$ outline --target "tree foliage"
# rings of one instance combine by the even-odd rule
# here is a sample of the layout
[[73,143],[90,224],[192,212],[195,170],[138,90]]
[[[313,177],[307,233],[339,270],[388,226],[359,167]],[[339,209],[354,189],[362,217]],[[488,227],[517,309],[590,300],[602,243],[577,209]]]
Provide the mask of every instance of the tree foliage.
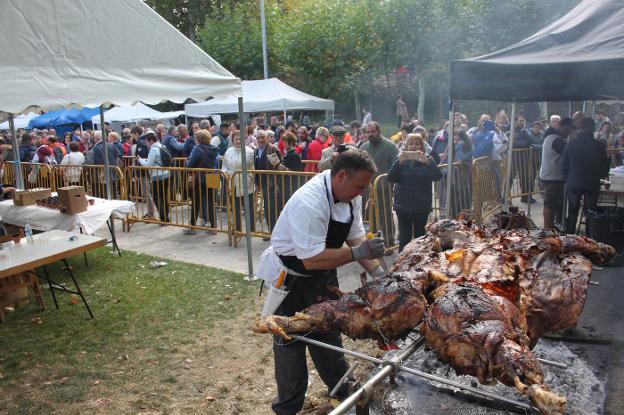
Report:
[[[354,93],[367,93],[375,89],[380,93],[393,94],[399,91],[414,91],[419,78],[427,79],[443,90],[447,87],[449,66],[452,60],[482,55],[512,44],[535,32],[570,10],[580,0],[411,0],[327,0],[317,1],[295,0],[265,0],[269,65],[270,76],[276,76],[311,93],[341,101],[350,101]],[[183,32],[188,33],[191,26],[198,25],[198,43],[209,54],[236,75],[244,79],[263,78],[259,0],[145,0]],[[402,76],[397,76],[397,68],[404,68]]]

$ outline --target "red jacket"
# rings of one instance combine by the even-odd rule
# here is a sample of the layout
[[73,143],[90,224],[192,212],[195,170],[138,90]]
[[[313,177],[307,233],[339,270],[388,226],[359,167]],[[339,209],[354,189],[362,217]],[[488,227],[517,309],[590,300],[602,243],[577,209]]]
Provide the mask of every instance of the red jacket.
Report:
[[[322,143],[319,139],[315,139],[314,141],[309,144],[307,154],[307,160],[313,160],[320,161],[321,159],[323,149],[328,148],[328,142]],[[309,172],[319,172],[317,164],[306,164],[304,171]]]

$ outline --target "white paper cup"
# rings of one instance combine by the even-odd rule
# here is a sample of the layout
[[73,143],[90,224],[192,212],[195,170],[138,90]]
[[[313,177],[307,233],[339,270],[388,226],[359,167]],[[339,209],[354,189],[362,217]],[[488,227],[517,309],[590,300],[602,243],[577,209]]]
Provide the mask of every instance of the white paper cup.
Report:
[[269,286],[268,292],[262,309],[261,316],[264,317],[271,315],[275,312],[287,296],[289,292],[285,290]]

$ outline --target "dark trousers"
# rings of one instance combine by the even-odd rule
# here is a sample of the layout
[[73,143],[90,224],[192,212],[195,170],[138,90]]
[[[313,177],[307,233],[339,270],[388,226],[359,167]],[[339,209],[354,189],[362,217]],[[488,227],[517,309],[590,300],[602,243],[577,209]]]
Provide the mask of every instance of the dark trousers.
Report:
[[[568,215],[566,221],[566,232],[570,234],[575,233],[578,216],[578,210],[579,212],[581,198],[583,198],[584,208],[585,210],[592,209],[596,209],[598,200],[598,191],[579,191],[567,190],[566,194],[568,203]],[[588,234],[588,222],[586,219],[586,233]]]
[[399,252],[403,250],[404,246],[408,244],[413,239],[421,236],[425,234],[425,227],[429,214],[430,213],[413,213],[413,214],[401,212],[397,212],[399,231]]
[[160,220],[162,222],[169,222],[169,178],[158,180],[152,180],[152,188],[154,203],[158,211]]
[[[235,219],[235,226],[237,231],[241,231],[242,227],[241,228],[242,220],[242,207],[244,207],[244,201],[243,197],[235,197],[235,205],[234,209],[235,209],[234,215]],[[250,210],[249,214],[250,218],[251,230],[254,231],[255,227],[255,214],[253,193],[246,196],[249,200],[249,210]]]
[[[303,406],[308,383],[308,372],[306,358],[306,347],[321,378],[331,391],[345,373],[348,367],[343,354],[296,341],[292,342],[285,342],[280,338],[274,335],[274,353],[275,373],[278,394],[273,402],[272,409],[278,415],[290,415],[295,414],[301,410]],[[291,316],[317,302],[318,297],[336,298],[334,293],[329,292],[328,286],[339,286],[336,273],[331,271],[326,277],[318,276],[307,278],[298,278],[288,275],[284,283],[291,290],[278,309],[275,314]],[[309,336],[315,339],[338,347],[342,347],[341,337],[338,331],[326,333],[316,333]]]
[[[274,353],[275,375],[277,383],[278,396],[273,400],[272,409],[278,415],[294,415],[302,409],[308,384],[308,372],[306,358],[306,347],[309,352],[313,362],[321,378],[331,391],[345,373],[348,367],[343,354],[300,342],[296,342],[284,345],[281,338],[274,340],[273,349]],[[317,340],[343,348],[339,332],[332,332],[310,336]]]
[[275,227],[278,209],[278,199],[277,188],[275,184],[273,183],[274,179],[273,177],[262,177],[261,180],[260,187],[262,191],[263,197],[263,203],[265,214],[266,220],[270,231],[272,232]]
[[214,196],[212,188],[206,188],[205,184],[198,181],[192,186],[192,204],[190,222],[191,225],[196,225],[196,220],[200,212],[203,220],[208,221],[211,228],[215,228]]

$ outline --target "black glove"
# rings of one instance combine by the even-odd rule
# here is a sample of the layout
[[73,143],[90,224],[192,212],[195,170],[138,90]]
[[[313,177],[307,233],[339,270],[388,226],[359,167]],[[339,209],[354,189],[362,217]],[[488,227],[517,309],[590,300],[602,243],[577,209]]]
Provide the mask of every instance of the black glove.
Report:
[[354,260],[367,259],[372,259],[381,258],[384,254],[384,239],[380,237],[372,237],[374,238],[368,239],[361,244],[357,246],[351,248],[352,252],[352,256]]

